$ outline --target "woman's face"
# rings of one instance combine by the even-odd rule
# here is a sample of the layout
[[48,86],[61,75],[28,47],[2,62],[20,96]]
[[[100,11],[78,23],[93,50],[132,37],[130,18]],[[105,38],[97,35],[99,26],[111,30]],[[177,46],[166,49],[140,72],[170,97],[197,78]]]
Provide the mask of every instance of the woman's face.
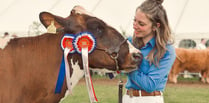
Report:
[[140,37],[141,38],[146,39],[150,38],[150,40],[153,36],[154,35],[152,31],[153,31],[152,26],[152,22],[146,17],[148,16],[144,15],[146,14],[140,11],[142,10],[138,9],[135,14],[135,16],[133,24],[134,34],[136,37]]

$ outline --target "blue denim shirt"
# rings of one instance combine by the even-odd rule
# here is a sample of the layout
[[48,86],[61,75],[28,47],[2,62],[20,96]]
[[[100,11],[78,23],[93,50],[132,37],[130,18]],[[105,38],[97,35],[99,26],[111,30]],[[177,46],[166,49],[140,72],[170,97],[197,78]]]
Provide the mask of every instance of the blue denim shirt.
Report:
[[[155,44],[155,38],[152,38],[145,46],[140,49],[141,52],[143,56],[143,59],[141,65],[139,65],[137,70],[132,72],[128,74],[127,82],[125,87],[128,89],[132,88],[138,90],[144,90],[148,92],[159,91],[163,91],[166,85],[167,79],[168,79],[168,75],[173,64],[176,58],[175,49],[172,45],[168,45],[166,46],[167,50],[164,56],[160,59],[159,66],[155,66],[154,64],[150,64],[148,60],[146,58],[150,51],[154,48]],[[132,42],[132,38],[129,37],[128,39],[131,43]]]

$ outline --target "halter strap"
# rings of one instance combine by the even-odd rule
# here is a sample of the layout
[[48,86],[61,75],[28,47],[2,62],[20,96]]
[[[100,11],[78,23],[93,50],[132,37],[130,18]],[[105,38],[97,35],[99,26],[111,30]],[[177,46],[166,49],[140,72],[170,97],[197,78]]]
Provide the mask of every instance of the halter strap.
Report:
[[127,40],[126,38],[125,40],[120,43],[119,45],[114,48],[108,48],[110,49],[104,48],[100,48],[96,47],[95,50],[98,50],[106,52],[109,56],[110,54],[110,56],[114,61],[116,66],[115,66],[117,71],[119,71],[119,67],[118,60],[117,60],[119,56],[119,52],[121,45],[125,43]]

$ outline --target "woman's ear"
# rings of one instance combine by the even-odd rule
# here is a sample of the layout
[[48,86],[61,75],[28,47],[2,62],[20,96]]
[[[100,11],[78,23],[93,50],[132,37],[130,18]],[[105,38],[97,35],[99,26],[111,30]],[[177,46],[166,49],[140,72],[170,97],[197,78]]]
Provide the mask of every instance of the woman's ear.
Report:
[[157,31],[155,30],[160,27],[160,23],[156,23],[156,26],[153,26],[153,31]]
[[161,27],[160,26],[160,23],[155,23],[157,24],[157,28]]

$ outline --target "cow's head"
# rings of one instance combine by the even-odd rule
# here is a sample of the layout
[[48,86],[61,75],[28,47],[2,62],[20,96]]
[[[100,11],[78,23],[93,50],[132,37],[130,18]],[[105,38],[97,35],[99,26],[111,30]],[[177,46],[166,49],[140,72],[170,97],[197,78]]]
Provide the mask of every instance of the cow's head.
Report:
[[[55,25],[60,35],[67,34],[65,33],[71,34],[75,34],[75,35],[81,32],[88,32],[92,33],[94,37],[95,37],[97,42],[96,45],[96,49],[90,54],[89,55],[89,66],[92,68],[105,68],[109,70],[116,71],[116,67],[119,66],[119,70],[123,70],[128,71],[135,69],[142,59],[142,56],[140,52],[136,49],[127,41],[125,39],[117,30],[108,25],[100,19],[96,17],[85,14],[79,13],[78,14],[76,10],[72,10],[70,15],[69,16],[65,18],[57,16],[47,12],[42,12],[40,15],[40,19],[44,26],[47,27],[52,23],[50,22],[54,21],[54,25]],[[76,54],[71,54],[68,58],[72,65],[73,62],[74,64],[78,61],[80,68],[84,68],[82,66],[81,58],[80,54],[74,53]],[[118,56],[116,59],[118,63],[117,65],[116,62],[112,57],[115,57]]]

